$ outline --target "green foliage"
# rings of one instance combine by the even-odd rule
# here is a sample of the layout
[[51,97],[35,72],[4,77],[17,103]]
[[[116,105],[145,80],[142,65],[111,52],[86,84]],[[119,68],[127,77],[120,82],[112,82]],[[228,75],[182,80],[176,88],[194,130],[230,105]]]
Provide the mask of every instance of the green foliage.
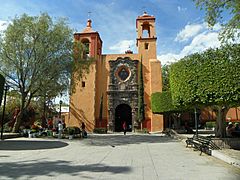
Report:
[[[209,26],[212,27],[217,23],[220,22],[224,27],[220,37],[223,41],[228,41],[229,37],[230,38],[234,40],[235,37],[239,38],[240,36],[240,31],[239,33],[240,25],[240,1],[238,0],[192,0],[195,1],[197,7],[200,7],[200,9],[204,9],[206,14],[205,19]],[[223,17],[226,13],[230,15],[230,18],[227,22]]]
[[100,134],[106,134],[107,133],[107,129],[105,128],[96,128],[92,131],[95,133]]
[[66,128],[66,132],[67,131],[69,135],[76,135],[81,133],[81,131],[79,127],[74,126],[70,126]]
[[145,113],[144,98],[144,87],[143,72],[142,57],[141,60],[140,66],[139,77],[139,82],[138,97],[138,121],[141,122],[145,119]]
[[75,128],[73,127],[67,127],[67,131],[69,135],[74,135],[75,133]]
[[211,129],[215,127],[216,126],[216,122],[206,122],[205,126],[207,129]]
[[240,70],[240,57],[239,55],[240,51],[240,47],[239,43],[234,45],[228,45],[219,49],[210,49],[200,54],[198,53],[188,56],[182,59],[178,62],[171,65],[170,72],[170,77],[171,91],[173,100],[173,104],[180,105],[222,105],[232,103],[238,103],[240,99]]
[[179,106],[210,106],[213,108],[217,109],[216,113],[217,113],[216,136],[219,137],[225,137],[225,124],[224,124],[227,112],[230,106],[239,105],[240,101],[240,54],[240,44],[235,44],[233,45],[228,45],[219,49],[210,49],[202,53],[196,53],[192,55],[186,57],[182,59],[178,62],[171,65],[170,70],[170,81],[173,104]]
[[[68,83],[70,69],[72,62],[72,30],[68,27],[67,22],[63,19],[59,19],[55,21],[52,21],[51,17],[46,14],[42,14],[39,16],[29,16],[24,14],[20,17],[16,17],[13,21],[13,23],[9,25],[1,39],[0,48],[0,70],[6,77],[6,79],[13,89],[17,90],[21,95],[21,112],[28,107],[33,97],[40,96],[53,93],[54,95],[60,92],[67,87]],[[19,127],[21,118],[15,122],[17,122],[14,128],[15,132]]]
[[136,129],[137,134],[138,133],[142,133],[145,134],[149,133],[148,129],[146,128],[141,129],[143,130],[139,129]]
[[156,113],[160,113],[171,112],[177,111],[177,109],[172,103],[172,101],[171,92],[167,91],[162,91],[164,92],[157,92],[152,94],[151,97],[151,102],[152,112]]
[[82,78],[85,78],[88,73],[89,73],[91,69],[91,65],[93,65],[96,61],[95,59],[87,56],[86,53],[86,48],[83,43],[82,43],[79,41],[75,41],[73,44],[73,50],[74,48],[73,57],[74,61],[71,67],[72,77],[70,93],[74,93],[76,89],[76,87]]
[[163,86],[162,90],[165,91],[169,91],[170,90],[169,75],[169,65],[163,65],[162,68],[162,76]]

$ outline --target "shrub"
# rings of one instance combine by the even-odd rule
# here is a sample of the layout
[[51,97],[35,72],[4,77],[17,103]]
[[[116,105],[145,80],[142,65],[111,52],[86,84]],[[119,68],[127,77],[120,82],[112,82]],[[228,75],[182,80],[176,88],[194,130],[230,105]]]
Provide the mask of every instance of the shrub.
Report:
[[146,128],[141,129],[143,130],[137,129],[136,132],[140,133],[144,133],[145,134],[149,133],[148,129]]
[[95,133],[100,134],[106,134],[107,133],[107,129],[105,128],[96,128],[92,131]]
[[67,131],[69,135],[74,135],[75,133],[75,128],[73,127],[69,127],[68,126]]
[[215,127],[216,123],[217,122],[206,122],[206,126],[205,124],[206,129],[211,129]]
[[80,134],[81,132],[80,128],[79,127],[71,126],[73,127],[68,127],[66,128],[69,135],[71,135]]

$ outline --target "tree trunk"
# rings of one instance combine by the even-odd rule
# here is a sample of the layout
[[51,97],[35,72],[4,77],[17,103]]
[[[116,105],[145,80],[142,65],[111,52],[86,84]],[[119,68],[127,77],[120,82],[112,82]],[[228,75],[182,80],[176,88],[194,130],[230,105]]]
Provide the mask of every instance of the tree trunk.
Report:
[[47,127],[46,114],[46,96],[44,96],[43,105],[43,110],[42,119],[42,123],[41,124],[43,128],[46,128]]
[[22,99],[20,111],[17,117],[13,127],[12,132],[16,133],[17,132],[19,131],[19,128],[22,122],[23,116],[25,109],[24,105],[25,107],[25,101],[26,97],[22,95]]
[[178,126],[179,123],[178,122],[179,118],[178,120],[178,113],[177,116],[174,112],[172,115],[171,113],[171,116],[173,120],[173,124],[172,128],[175,129],[179,129],[179,124]]
[[225,124],[226,119],[226,115],[229,109],[229,107],[223,106],[217,106],[217,111],[215,111],[216,113],[217,118],[216,123],[215,136],[218,137],[222,138],[226,137],[226,122]]
[[16,120],[13,127],[12,132],[17,133],[21,124],[23,116],[23,112],[25,111],[21,110],[20,111],[20,112],[16,118]]

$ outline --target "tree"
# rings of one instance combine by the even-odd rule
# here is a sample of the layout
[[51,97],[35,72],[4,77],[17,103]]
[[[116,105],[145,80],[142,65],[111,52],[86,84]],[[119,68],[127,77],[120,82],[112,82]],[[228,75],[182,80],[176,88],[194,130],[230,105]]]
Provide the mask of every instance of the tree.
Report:
[[[224,27],[223,31],[221,32],[220,39],[224,41],[228,41],[229,37],[230,38],[234,40],[237,36],[238,39],[240,36],[240,1],[238,0],[192,0],[196,2],[196,6],[202,8],[200,9],[204,9],[206,13],[205,18],[209,26],[212,27],[218,22],[220,22]],[[227,22],[225,18],[223,22],[223,17],[227,12],[230,16],[230,18]]]
[[173,118],[174,127],[178,128],[180,126],[179,122],[179,118],[182,112],[187,110],[184,108],[186,107],[175,106],[172,101],[171,91],[164,91],[162,92],[157,92],[152,94],[151,97],[151,102],[152,112],[158,114],[162,114],[164,115],[164,119],[168,121],[167,122],[170,128],[170,126]]
[[225,137],[225,124],[226,114],[231,106],[234,104],[239,104],[240,98],[240,59],[239,55],[240,51],[240,45],[238,44],[224,46],[218,49],[210,49],[202,53],[196,53],[192,55],[186,57],[182,59],[178,62],[171,65],[170,70],[170,81],[173,103],[179,106],[210,106],[217,112],[217,117],[216,136],[221,137]]
[[170,90],[169,77],[169,65],[163,65],[162,68],[162,74],[163,88],[162,90],[165,91],[169,91]]
[[73,63],[70,67],[71,71],[71,80],[70,93],[75,93],[76,87],[83,77],[84,78],[89,73],[91,68],[94,63],[96,63],[96,59],[92,57],[88,57],[86,54],[86,53],[88,50],[88,48],[82,43],[78,40],[75,40],[73,44]]
[[5,80],[4,76],[0,74],[0,107],[1,105],[2,99],[4,91]]
[[19,116],[14,126],[13,131],[18,131],[20,125],[23,119],[23,114],[27,109],[32,99],[40,94],[43,88],[50,88],[54,87],[57,93],[63,90],[60,88],[56,88],[68,83],[69,76],[68,74],[72,61],[72,31],[68,26],[66,20],[60,19],[53,21],[50,16],[46,14],[42,14],[39,16],[29,16],[24,14],[20,17],[16,17],[13,21],[13,23],[9,25],[1,39],[0,48],[0,55],[1,65],[0,70],[6,77],[7,83],[14,89],[19,90],[21,97],[21,103]]
[[142,57],[141,59],[140,67],[139,76],[139,82],[138,97],[138,121],[142,123],[142,122],[145,118],[145,112],[144,97],[144,87],[143,72]]

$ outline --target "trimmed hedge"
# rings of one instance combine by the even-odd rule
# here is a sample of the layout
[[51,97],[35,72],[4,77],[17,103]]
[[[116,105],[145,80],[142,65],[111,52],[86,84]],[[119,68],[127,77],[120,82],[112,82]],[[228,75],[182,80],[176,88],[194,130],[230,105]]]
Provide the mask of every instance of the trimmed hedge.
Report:
[[151,100],[152,112],[155,113],[163,113],[168,112],[177,111],[177,108],[173,105],[172,100],[171,93],[169,91],[165,91],[163,92],[157,92],[152,94],[151,96]]

